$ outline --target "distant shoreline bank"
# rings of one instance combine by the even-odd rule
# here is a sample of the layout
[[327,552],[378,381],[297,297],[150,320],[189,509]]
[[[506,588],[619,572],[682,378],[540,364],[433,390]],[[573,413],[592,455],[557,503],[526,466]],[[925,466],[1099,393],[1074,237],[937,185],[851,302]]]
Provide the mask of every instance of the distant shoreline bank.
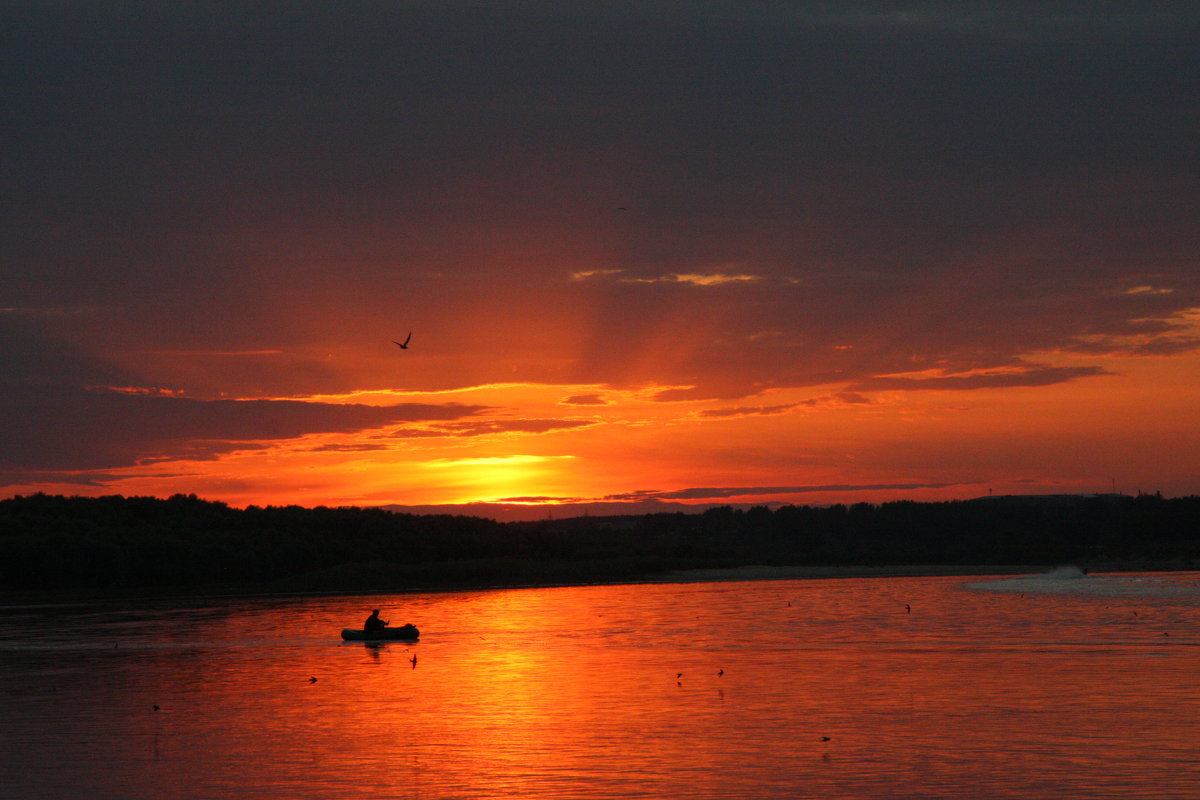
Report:
[[871,566],[864,565],[810,566],[784,566],[749,565],[741,567],[679,570],[666,573],[663,580],[654,582],[711,582],[767,580],[860,578],[887,577],[970,577],[984,575],[1010,575],[1042,572],[1052,568],[1047,565],[893,565]]
[[67,598],[362,595],[536,587],[708,581],[1006,574],[1038,572],[1069,564],[1095,571],[1180,570],[1200,565],[1200,497],[1168,500],[1156,496],[1007,499],[978,502],[856,504],[852,506],[733,509],[720,506],[698,515],[662,514],[505,523],[480,518],[397,514],[376,509],[279,507],[237,509],[191,496],[86,498],[38,495],[0,501],[0,598]]
[[[77,604],[115,602],[125,600],[191,600],[272,597],[276,598],[430,594],[619,585],[646,585],[797,580],[941,577],[945,578],[1044,574],[1066,565],[926,565],[791,565],[747,565],[736,567],[681,569],[635,577],[604,580],[553,581],[506,584],[474,584],[303,590],[292,590],[268,586],[216,586],[173,591],[165,587],[125,591],[45,592],[0,592],[0,607],[46,604]],[[1087,571],[1094,573],[1168,572],[1195,571],[1195,566],[1175,563],[1167,564],[1122,564],[1088,565]]]

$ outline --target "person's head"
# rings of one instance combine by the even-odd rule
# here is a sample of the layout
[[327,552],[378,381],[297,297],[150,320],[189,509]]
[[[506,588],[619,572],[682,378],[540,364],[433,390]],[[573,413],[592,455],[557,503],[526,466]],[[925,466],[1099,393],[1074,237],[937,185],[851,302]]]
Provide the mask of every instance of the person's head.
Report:
[[376,609],[372,611],[372,616],[378,616],[380,612],[380,610]]

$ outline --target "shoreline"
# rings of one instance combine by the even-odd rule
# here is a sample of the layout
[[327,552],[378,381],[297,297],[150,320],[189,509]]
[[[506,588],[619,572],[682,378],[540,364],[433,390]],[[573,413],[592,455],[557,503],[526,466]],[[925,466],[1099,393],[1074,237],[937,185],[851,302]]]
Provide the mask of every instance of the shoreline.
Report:
[[663,574],[665,579],[651,582],[672,583],[770,580],[907,577],[973,577],[991,575],[1037,574],[1055,568],[1045,565],[892,565],[878,566],[856,565],[821,566],[784,566],[749,565],[741,567],[679,570]]
[[[105,603],[129,600],[208,600],[246,598],[328,597],[345,596],[433,594],[453,592],[477,592],[570,587],[799,580],[929,577],[938,578],[1028,575],[1044,574],[1067,565],[1062,564],[1002,565],[924,565],[793,565],[789,566],[747,565],[737,567],[684,569],[611,580],[552,581],[503,584],[467,584],[444,586],[385,587],[301,590],[273,588],[269,586],[217,586],[197,587],[191,591],[156,586],[134,591],[54,592],[0,592],[0,608],[37,605]],[[1086,570],[1092,574],[1142,572],[1183,572],[1196,570],[1195,566],[1176,563],[1089,565]]]

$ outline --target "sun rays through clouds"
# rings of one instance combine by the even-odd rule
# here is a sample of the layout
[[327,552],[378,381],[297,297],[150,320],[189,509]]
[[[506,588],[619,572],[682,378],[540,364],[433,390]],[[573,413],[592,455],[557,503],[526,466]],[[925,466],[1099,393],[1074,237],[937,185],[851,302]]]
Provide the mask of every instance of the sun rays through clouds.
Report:
[[980,2],[821,3],[470,4],[452,0],[434,5],[305,3],[267,15],[253,8],[165,5],[133,14],[115,6],[13,5],[0,11],[11,55],[0,234],[0,492],[167,494],[188,491],[233,503],[595,505],[653,509],[726,502],[810,503],[1124,488],[1199,493],[1200,253],[1196,81],[1200,66],[1200,6],[1123,4],[1119,14],[1069,0],[1018,9]]

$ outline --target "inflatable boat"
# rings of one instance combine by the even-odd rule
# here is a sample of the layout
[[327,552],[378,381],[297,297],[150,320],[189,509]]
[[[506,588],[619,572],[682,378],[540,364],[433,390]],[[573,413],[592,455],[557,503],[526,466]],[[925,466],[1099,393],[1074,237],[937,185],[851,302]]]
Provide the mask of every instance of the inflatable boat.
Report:
[[419,631],[413,624],[408,624],[398,627],[386,627],[369,633],[361,629],[343,629],[341,633],[342,639],[348,641],[391,641],[395,640],[414,641],[419,638]]

